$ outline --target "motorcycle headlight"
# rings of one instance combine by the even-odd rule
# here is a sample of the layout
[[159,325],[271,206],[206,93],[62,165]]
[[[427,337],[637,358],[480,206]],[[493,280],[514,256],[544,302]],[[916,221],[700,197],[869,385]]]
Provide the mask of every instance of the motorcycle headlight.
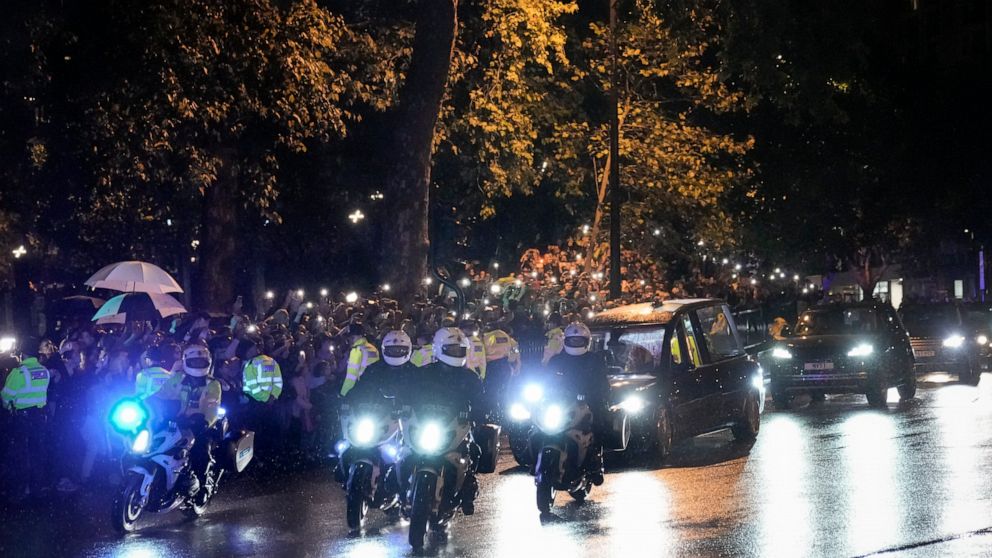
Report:
[[141,403],[132,399],[124,399],[115,404],[110,413],[110,422],[115,429],[121,432],[135,432],[142,426],[147,418],[147,412]]
[[943,340],[942,345],[948,348],[959,348],[964,344],[965,339],[962,335],[956,334],[948,337]]
[[646,402],[639,395],[630,395],[621,402],[619,406],[630,414],[637,414],[645,408]]
[[772,352],[772,357],[778,359],[792,359],[792,353],[787,349],[779,347],[775,347]]
[[514,421],[520,422],[528,420],[531,418],[531,414],[527,408],[523,404],[519,403],[513,403],[510,407],[509,411],[510,417]]
[[526,402],[531,403],[537,403],[543,396],[543,388],[538,384],[528,384],[523,391],[523,397]]
[[988,343],[989,339],[986,335],[982,334],[981,334],[976,337],[976,342],[980,345],[984,345]]
[[433,422],[427,422],[421,429],[417,438],[417,444],[420,450],[425,453],[436,453],[442,449],[443,437],[443,431],[440,424]]
[[871,355],[873,352],[873,346],[867,343],[863,343],[858,345],[846,353],[848,357],[865,357]]
[[355,443],[363,445],[371,444],[375,441],[376,425],[372,419],[368,418],[363,418],[358,421],[353,429],[352,434]]
[[547,407],[544,412],[542,419],[542,425],[545,430],[552,431],[556,431],[562,428],[564,421],[564,411],[561,406],[554,404]]
[[149,431],[146,429],[141,431],[140,431],[131,444],[131,452],[139,454],[144,453],[149,447],[151,435]]

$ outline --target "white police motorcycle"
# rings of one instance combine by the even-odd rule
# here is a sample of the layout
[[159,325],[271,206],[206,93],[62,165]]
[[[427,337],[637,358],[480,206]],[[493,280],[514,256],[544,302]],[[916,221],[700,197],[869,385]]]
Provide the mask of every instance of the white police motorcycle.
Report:
[[202,487],[191,470],[190,455],[195,439],[187,430],[180,429],[175,421],[165,421],[161,424],[154,424],[148,406],[138,398],[127,398],[118,402],[111,411],[110,420],[114,429],[124,436],[127,448],[122,463],[124,478],[121,490],[113,502],[112,521],[114,529],[122,533],[134,531],[143,512],[164,513],[179,509],[189,517],[198,517],[205,513],[225,471],[242,472],[253,457],[254,432],[248,431],[229,433],[227,421],[223,414],[211,429],[211,438],[220,443],[217,466],[210,467],[208,476]]

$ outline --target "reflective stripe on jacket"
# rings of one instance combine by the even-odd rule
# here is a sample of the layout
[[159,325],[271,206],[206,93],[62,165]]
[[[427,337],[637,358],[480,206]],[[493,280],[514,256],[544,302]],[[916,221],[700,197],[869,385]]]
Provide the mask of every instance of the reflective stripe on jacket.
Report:
[[283,380],[279,364],[271,357],[264,355],[258,355],[246,363],[243,370],[243,391],[258,402],[266,402],[270,399],[278,398],[282,392]]
[[47,402],[47,392],[51,376],[50,371],[39,363],[37,358],[32,357],[24,360],[19,367],[12,370],[7,377],[3,389],[0,393],[4,407],[19,410],[31,408],[43,408]]
[[546,342],[543,353],[542,361],[542,365],[547,365],[551,358],[560,353],[561,353],[564,347],[564,333],[561,327],[557,327],[550,330],[546,333]]
[[144,369],[138,372],[135,379],[135,395],[141,399],[144,399],[158,392],[161,388],[169,379],[172,375],[171,372],[161,367],[156,366]]
[[426,344],[413,351],[411,358],[411,362],[418,367],[423,367],[433,362],[433,353],[431,344]]
[[379,360],[379,354],[377,349],[362,336],[353,343],[349,356],[346,373],[346,377],[340,392],[342,396],[346,395],[354,386],[359,379],[366,368],[373,363]]

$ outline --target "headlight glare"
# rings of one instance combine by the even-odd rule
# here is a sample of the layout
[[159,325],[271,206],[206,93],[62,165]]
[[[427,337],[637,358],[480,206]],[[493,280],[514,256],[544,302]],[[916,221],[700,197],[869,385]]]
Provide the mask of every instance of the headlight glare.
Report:
[[986,335],[982,334],[976,337],[976,342],[981,345],[984,345],[988,343],[989,339]]
[[561,406],[554,404],[546,408],[543,415],[542,422],[545,429],[552,431],[558,430],[562,427],[564,420],[564,411]]
[[148,449],[150,442],[150,433],[147,429],[141,431],[135,438],[131,446],[131,451],[138,454],[143,453]]
[[792,359],[792,353],[787,349],[780,347],[775,347],[772,352],[772,357],[778,359]]
[[528,384],[523,391],[523,397],[526,402],[531,403],[537,403],[543,396],[543,388],[538,384]]
[[963,344],[965,339],[962,335],[954,334],[944,339],[942,343],[943,346],[949,348],[960,348]]
[[523,404],[519,403],[513,403],[510,408],[509,412],[512,420],[520,422],[528,420],[531,418],[531,414],[528,410]]
[[363,418],[358,421],[353,431],[354,441],[359,444],[363,445],[372,443],[374,441],[376,426],[374,421],[368,418]]
[[873,346],[867,343],[863,343],[856,346],[847,353],[847,356],[852,357],[865,357],[871,355],[873,352]]
[[621,402],[619,406],[630,414],[636,414],[643,410],[646,405],[644,399],[637,395],[630,395]]
[[417,441],[419,448],[426,453],[433,453],[441,450],[442,438],[442,430],[440,425],[435,422],[430,422],[425,424],[419,433]]

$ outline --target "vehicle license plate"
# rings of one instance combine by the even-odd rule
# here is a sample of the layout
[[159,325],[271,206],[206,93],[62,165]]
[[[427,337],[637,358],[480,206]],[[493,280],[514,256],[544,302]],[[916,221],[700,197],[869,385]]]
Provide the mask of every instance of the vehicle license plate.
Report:
[[917,357],[931,357],[935,356],[935,351],[931,350],[917,350],[915,353]]
[[834,368],[833,363],[829,361],[825,362],[809,362],[805,363],[804,368],[806,370],[829,370]]

